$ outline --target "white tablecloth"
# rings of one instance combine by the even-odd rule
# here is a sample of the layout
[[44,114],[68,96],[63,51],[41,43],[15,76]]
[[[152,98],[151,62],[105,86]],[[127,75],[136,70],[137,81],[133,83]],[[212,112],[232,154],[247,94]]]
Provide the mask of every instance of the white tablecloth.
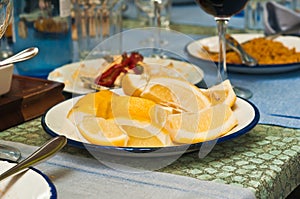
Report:
[[[118,198],[127,199],[144,199],[148,198],[159,199],[174,198],[221,199],[227,198],[230,199],[251,199],[255,198],[254,193],[252,190],[232,185],[227,185],[219,183],[199,180],[187,177],[157,172],[123,172],[109,168],[103,165],[98,160],[76,156],[63,153],[60,153],[45,162],[34,166],[48,176],[54,184],[57,190],[58,198],[65,199],[78,199],[87,198],[91,199],[95,198],[108,199]],[[22,152],[23,157],[26,157],[34,151],[36,147],[26,145],[18,143],[0,141],[3,143],[19,148]]]

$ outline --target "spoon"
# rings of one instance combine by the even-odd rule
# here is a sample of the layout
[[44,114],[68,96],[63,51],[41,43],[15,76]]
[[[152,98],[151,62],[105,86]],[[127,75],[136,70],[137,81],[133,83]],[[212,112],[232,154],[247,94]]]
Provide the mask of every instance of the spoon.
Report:
[[6,65],[22,61],[24,61],[33,57],[38,53],[38,48],[36,47],[30,47],[4,60],[0,61],[0,67]]
[[55,154],[63,148],[67,142],[67,140],[65,136],[57,136],[48,141],[37,150],[25,159],[6,171],[0,175],[0,181],[18,172],[24,171],[24,170],[30,168],[28,167],[33,166],[46,160]]
[[258,63],[256,59],[255,59],[246,52],[237,40],[232,37],[228,34],[226,34],[226,44],[233,50],[240,55],[243,64],[244,64],[248,66],[256,66]]
[[[230,51],[232,50],[236,52],[240,57],[242,61],[242,63],[248,66],[254,66],[258,64],[257,60],[256,60],[247,53],[245,51],[241,45],[237,40],[230,36],[231,35],[226,34],[226,38],[225,36],[226,42],[226,51]],[[204,50],[207,51],[212,54],[219,53],[219,49],[217,47],[219,46],[213,46],[206,49]]]

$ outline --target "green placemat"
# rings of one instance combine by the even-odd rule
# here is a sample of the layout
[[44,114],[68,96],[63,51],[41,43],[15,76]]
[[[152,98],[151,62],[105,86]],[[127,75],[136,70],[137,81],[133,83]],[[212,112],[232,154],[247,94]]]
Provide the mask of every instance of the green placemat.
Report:
[[[199,158],[197,152],[185,154],[180,158],[167,167],[160,169],[163,172],[192,177],[198,179],[218,182],[240,186],[252,189],[258,198],[284,198],[294,189],[300,184],[300,130],[267,125],[258,125],[246,134],[234,139],[217,144],[209,155],[202,159]],[[41,117],[28,122],[6,130],[0,133],[0,139],[11,141],[20,142],[25,144],[38,146],[42,144],[47,140],[51,138],[42,128],[41,123]],[[68,153],[89,157],[92,157],[85,149],[81,149],[70,146],[66,146],[63,150]]]

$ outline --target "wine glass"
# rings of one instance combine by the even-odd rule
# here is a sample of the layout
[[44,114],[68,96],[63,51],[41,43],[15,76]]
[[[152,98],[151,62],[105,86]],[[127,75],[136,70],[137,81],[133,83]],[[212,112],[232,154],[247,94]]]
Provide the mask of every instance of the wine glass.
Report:
[[162,52],[157,52],[155,51],[159,51],[160,47],[167,44],[167,40],[162,40],[161,35],[161,28],[168,28],[170,22],[169,17],[171,4],[171,0],[135,0],[136,7],[143,13],[146,13],[148,20],[148,26],[152,27],[156,27],[155,31],[152,37],[149,38],[141,42],[141,45],[146,46],[153,46],[153,56],[162,57],[164,56],[160,53]]
[[[227,26],[231,16],[239,12],[244,8],[248,1],[249,0],[196,0],[197,4],[207,13],[214,16],[214,18],[217,24],[217,29],[219,41],[219,50],[218,73],[218,78],[221,82],[229,77],[227,77],[226,54],[226,37],[225,39]],[[212,149],[217,142],[217,139],[206,142],[204,142],[201,146],[199,150],[199,155],[198,153],[199,158],[204,158]],[[247,89],[234,87],[234,89],[237,95],[245,98],[249,98],[252,96],[252,92]]]
[[[13,6],[13,4],[12,0],[0,0],[0,39],[1,39],[5,32],[7,28],[10,23],[10,19],[12,14]],[[19,150],[15,148],[1,144],[0,145],[0,158],[8,159],[16,161],[21,158],[21,154]]]
[[[218,72],[219,77],[217,77],[221,80],[227,79],[226,55],[226,41],[225,37],[226,33],[227,25],[230,19],[230,17],[239,12],[244,8],[248,1],[249,0],[196,0],[200,7],[207,13],[214,16],[215,22],[216,20],[219,39],[219,57],[218,68],[219,74]],[[234,88],[236,95],[247,99],[251,97],[253,93],[249,90],[244,88],[234,86]]]

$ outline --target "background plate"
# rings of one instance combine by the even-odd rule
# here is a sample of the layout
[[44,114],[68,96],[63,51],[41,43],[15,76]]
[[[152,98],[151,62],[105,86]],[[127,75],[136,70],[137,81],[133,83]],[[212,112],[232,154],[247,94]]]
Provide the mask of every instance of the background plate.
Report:
[[[263,65],[259,65],[251,67],[241,64],[227,64],[228,71],[241,73],[254,74],[261,74],[280,73],[287,72],[295,70],[300,69],[300,63],[294,63],[290,64],[283,64]],[[188,53],[192,56],[197,58],[203,61],[209,61],[202,57],[199,53],[202,45],[207,46],[214,51],[217,51],[218,47],[218,40],[216,36],[213,36],[198,40],[187,45],[186,49]],[[280,36],[274,40],[279,41],[283,43],[286,47],[291,48],[295,48],[297,52],[300,52],[300,37],[292,36]],[[241,43],[251,39],[264,36],[263,34],[233,34],[232,36],[238,40]]]
[[[61,67],[57,68],[51,72],[50,72],[48,76],[48,80],[64,83],[65,84],[64,91],[67,92],[77,94],[86,94],[95,91],[92,89],[86,88],[82,82],[81,82],[79,77],[79,73],[85,76],[90,76],[96,78],[101,70],[108,63],[103,59],[94,59],[92,60],[86,60],[79,62],[64,65]],[[172,63],[174,71],[178,74],[182,75],[185,78],[190,82],[194,84],[198,83],[203,79],[204,75],[203,71],[198,67],[186,62],[170,59],[161,59],[145,57],[144,62],[148,64],[152,68],[161,68],[161,66],[166,66]],[[174,72],[170,75],[176,74]]]

